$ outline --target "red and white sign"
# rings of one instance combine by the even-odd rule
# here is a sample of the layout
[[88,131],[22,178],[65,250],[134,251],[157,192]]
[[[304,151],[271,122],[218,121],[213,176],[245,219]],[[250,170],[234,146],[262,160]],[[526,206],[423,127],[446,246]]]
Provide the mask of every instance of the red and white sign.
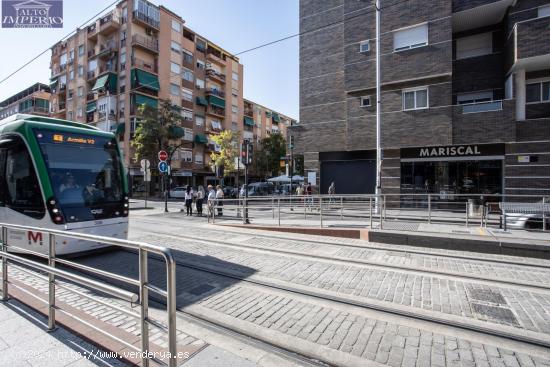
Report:
[[166,161],[168,157],[168,153],[166,151],[162,150],[160,152],[159,150],[158,157],[160,161]]

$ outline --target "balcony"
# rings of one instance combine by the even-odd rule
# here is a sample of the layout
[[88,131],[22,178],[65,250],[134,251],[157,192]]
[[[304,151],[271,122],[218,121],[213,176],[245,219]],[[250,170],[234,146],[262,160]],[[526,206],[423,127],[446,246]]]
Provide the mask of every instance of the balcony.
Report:
[[[516,33],[509,37],[515,37],[516,47],[516,59],[518,63],[528,63],[530,58],[535,63],[535,57],[546,56],[550,55],[550,42],[548,41],[550,38],[550,17],[545,17],[541,18],[538,18],[516,24],[514,31]],[[546,68],[548,64],[548,58],[546,58]]]
[[213,69],[209,68],[207,68],[206,73],[206,77],[220,82],[224,84],[226,79],[225,75],[218,72]]
[[94,93],[88,93],[86,97],[86,101],[89,102],[87,101],[92,101],[96,100],[96,94]]
[[181,83],[182,87],[186,88],[191,90],[195,88],[195,86],[194,82],[186,80],[187,79],[182,79]]
[[156,61],[152,62],[148,62],[144,60],[135,57],[131,59],[131,63],[132,67],[136,67],[145,70],[149,72],[158,73],[158,68],[157,63]]
[[134,22],[145,26],[154,28],[158,30],[160,26],[160,24],[159,20],[149,17],[148,15],[143,13],[138,10],[134,10],[132,14],[132,21]]
[[251,117],[253,117],[254,113],[253,108],[249,108],[245,107],[244,111],[244,115]]
[[112,13],[100,19],[100,24],[99,33],[103,35],[107,35],[112,33],[120,28],[120,24],[118,20],[114,15],[114,13]]
[[100,52],[96,55],[100,58],[110,57],[114,55],[112,54],[117,51],[116,44],[114,41],[110,41],[100,45]]
[[453,33],[460,32],[485,26],[500,23],[507,12],[509,6],[513,4],[514,0],[453,0],[453,13],[452,17]]
[[86,77],[88,81],[92,80],[97,77],[98,73],[97,75],[97,68],[96,70],[90,71],[87,72]]
[[96,56],[96,51],[94,46],[93,48],[92,48],[87,52],[88,58],[92,58]]
[[194,107],[194,104],[192,99],[191,101],[184,99],[182,99],[181,102],[181,106],[184,108],[191,109],[191,111]]
[[66,84],[61,84],[60,82],[58,89],[58,93],[60,94],[65,93],[67,88]]
[[92,39],[93,40],[97,39],[98,33],[98,31],[97,24],[95,23],[87,27],[87,35],[88,39]]
[[148,37],[136,34],[132,36],[132,46],[140,47],[141,48],[158,53],[159,49],[158,39],[153,37]]
[[87,123],[91,123],[95,122],[95,115],[97,115],[93,112],[89,113],[87,113],[86,116],[86,121]]
[[211,105],[209,105],[206,110],[206,113],[212,115],[223,118],[225,118],[225,109]]
[[224,61],[223,56],[220,51],[213,49],[209,47],[207,51],[207,59],[210,59],[208,60],[213,61],[221,65],[224,65],[225,63],[225,59]]
[[99,74],[97,75],[105,74],[103,73],[111,72],[115,73],[117,72],[117,68],[116,65],[107,65],[107,64],[99,67]]
[[58,112],[64,111],[66,108],[66,104],[64,103],[59,103],[58,108]]
[[222,98],[225,98],[225,92],[219,89],[215,88],[206,88],[205,93],[208,95],[213,95],[218,96]]

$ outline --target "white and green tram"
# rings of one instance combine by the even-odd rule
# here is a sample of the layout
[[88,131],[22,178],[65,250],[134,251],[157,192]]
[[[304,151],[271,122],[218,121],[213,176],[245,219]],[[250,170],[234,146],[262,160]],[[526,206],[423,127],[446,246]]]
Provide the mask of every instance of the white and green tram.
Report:
[[[0,222],[121,238],[127,238],[129,205],[126,175],[115,135],[84,124],[39,116],[18,114],[0,121]],[[8,233],[8,244],[41,253],[48,253],[48,236],[41,232],[10,229]],[[56,253],[65,254],[93,250],[105,245],[94,242],[59,237],[56,241]]]

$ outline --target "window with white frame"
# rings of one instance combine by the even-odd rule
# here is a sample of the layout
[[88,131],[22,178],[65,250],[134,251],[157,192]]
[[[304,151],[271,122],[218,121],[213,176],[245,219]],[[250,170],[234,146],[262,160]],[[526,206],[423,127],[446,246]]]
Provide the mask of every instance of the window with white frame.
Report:
[[188,128],[184,128],[184,140],[191,141],[193,141],[193,129]]
[[203,126],[204,126],[204,120],[205,122],[204,116],[197,115],[195,116],[195,120],[196,126],[200,127]]
[[538,16],[539,18],[544,17],[550,16],[550,5],[545,5],[538,8]]
[[82,97],[84,93],[84,89],[83,86],[79,86],[77,89],[77,95],[80,97]]
[[185,88],[182,88],[182,98],[187,101],[193,101],[193,91],[190,90]]
[[526,86],[526,103],[533,103],[550,102],[550,79],[545,81],[535,82],[531,82],[527,81]]
[[182,78],[185,80],[192,82],[194,81],[194,77],[193,73],[190,69],[184,68],[183,67]]
[[199,60],[198,59],[196,65],[198,69],[203,70],[205,69],[205,63],[203,61]]
[[236,113],[234,114],[238,113],[238,106],[234,105],[232,105],[232,113]]
[[180,149],[179,152],[180,159],[185,162],[192,162],[193,160],[193,155],[192,150],[188,150]]
[[203,159],[203,155],[202,153],[198,153],[196,154],[195,155],[195,163],[199,164],[203,164],[204,160]]
[[78,65],[78,76],[83,76],[83,70],[84,70],[82,65]]
[[466,104],[479,103],[491,101],[493,100],[493,91],[485,91],[481,92],[467,93],[462,93],[457,95],[457,104]]
[[365,53],[370,51],[370,44],[369,40],[364,40],[359,43],[359,52],[361,53]]
[[198,90],[199,89],[203,89],[205,86],[205,81],[201,79],[196,78],[195,84]]
[[428,44],[428,23],[422,24],[394,31],[394,51],[401,51],[414,48],[425,46]]
[[221,122],[216,120],[211,120],[210,123],[212,129],[215,130],[220,130],[222,129]]
[[179,96],[180,94],[180,89],[178,85],[176,84],[171,83],[170,86],[170,94],[175,96]]
[[180,32],[181,30],[181,23],[173,19],[172,20],[171,25],[173,30],[177,32]]
[[84,54],[84,45],[79,45],[78,48],[78,56],[83,56]]
[[492,32],[484,33],[466,37],[458,38],[456,41],[456,59],[462,59],[484,55],[488,55],[492,53],[493,49]]
[[175,74],[180,74],[181,70],[180,66],[177,63],[171,62],[171,72]]
[[428,99],[428,88],[426,87],[419,88],[403,90],[402,94],[403,104],[403,110],[408,110],[423,109],[428,108],[429,104]]
[[361,96],[360,99],[360,107],[370,107],[371,105],[371,96]]
[[77,117],[83,117],[83,109],[82,107],[78,107],[77,110]]
[[238,73],[234,72],[232,72],[232,80],[237,81],[239,80],[239,76]]
[[177,53],[181,53],[181,45],[178,43],[174,41],[171,41],[171,50]]
[[193,112],[192,110],[182,109],[181,111],[181,115],[183,119],[183,120],[188,121],[192,121],[193,119]]

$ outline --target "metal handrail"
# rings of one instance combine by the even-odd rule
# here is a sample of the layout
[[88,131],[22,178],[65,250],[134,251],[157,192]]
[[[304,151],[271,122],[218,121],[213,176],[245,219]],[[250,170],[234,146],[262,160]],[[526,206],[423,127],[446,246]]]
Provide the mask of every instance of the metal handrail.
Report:
[[[172,367],[177,366],[176,321],[176,262],[170,249],[146,243],[125,240],[88,234],[4,223],[0,223],[2,248],[0,252],[2,259],[2,288],[1,301],[7,301],[9,297],[8,284],[19,287],[8,280],[8,270],[10,263],[14,268],[22,269],[18,264],[46,273],[48,282],[48,329],[53,330],[56,326],[55,314],[57,310],[140,353],[143,366],[148,366],[151,358],[158,363]],[[81,319],[77,316],[56,306],[55,292],[57,287],[70,289],[56,281],[56,277],[63,278],[96,291],[100,291],[126,301],[134,303],[139,302],[140,306],[139,316],[141,323],[141,349]],[[139,257],[139,279],[137,280],[106,271],[94,269],[56,256],[56,236],[67,238],[78,239],[137,250]],[[166,297],[167,307],[167,327],[160,328],[168,333],[168,363],[151,356],[149,352],[149,326],[157,326],[163,324],[150,318],[148,312],[149,290]],[[37,253],[8,243],[8,231],[12,229],[37,232],[47,234],[49,243],[47,255]],[[166,291],[148,283],[148,269],[147,262],[149,252],[159,255],[165,260],[167,282]],[[56,262],[89,273],[109,278],[129,284],[139,286],[139,295],[87,277],[57,268]],[[26,258],[9,251],[10,249],[29,254],[35,254],[48,259],[47,265]],[[132,312],[125,312],[132,317],[138,316]]]

